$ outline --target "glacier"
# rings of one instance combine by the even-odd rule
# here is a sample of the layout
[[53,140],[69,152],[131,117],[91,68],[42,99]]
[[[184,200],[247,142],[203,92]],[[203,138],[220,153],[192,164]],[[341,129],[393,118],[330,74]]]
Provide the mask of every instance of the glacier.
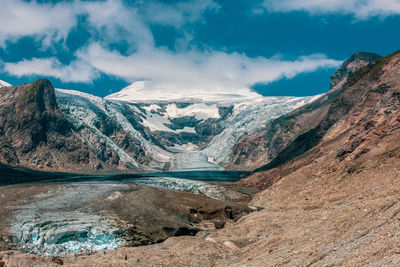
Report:
[[198,102],[202,103],[207,102],[226,102],[243,101],[243,99],[252,99],[261,97],[261,95],[249,88],[237,88],[233,90],[229,88],[217,88],[217,92],[214,90],[202,88],[194,92],[193,90],[184,90],[174,84],[161,84],[150,81],[137,81],[124,88],[120,91],[107,96],[106,99],[136,103],[149,103],[166,102],[170,103],[179,102]]
[[114,219],[91,214],[90,209],[85,208],[85,203],[89,203],[100,198],[106,198],[111,195],[116,191],[122,191],[127,189],[128,185],[121,183],[95,181],[97,182],[77,182],[62,186],[39,195],[34,199],[28,203],[17,206],[12,217],[10,231],[13,236],[13,241],[22,249],[31,253],[49,256],[58,255],[65,255],[71,253],[80,253],[89,252],[95,250],[106,250],[115,249],[125,244],[125,241],[120,234],[123,229],[118,228]]
[[[290,112],[295,109],[311,102],[321,96],[299,97],[264,97],[248,88],[243,88],[236,92],[225,89],[218,92],[205,91],[197,94],[188,94],[181,90],[153,84],[147,81],[137,81],[118,92],[102,98],[90,94],[72,90],[60,89],[55,90],[58,105],[68,120],[74,126],[74,134],[88,146],[93,154],[104,163],[91,168],[96,169],[109,168],[130,170],[153,171],[223,170],[229,166],[232,156],[232,151],[240,137],[245,134],[251,134],[263,128],[270,121]],[[128,140],[134,140],[145,153],[141,158],[137,156],[138,149],[132,148],[128,149],[125,141],[117,142],[128,133]],[[0,86],[10,86],[8,82],[0,81]],[[111,160],[109,155],[116,155]],[[116,129],[107,129],[112,126]]]
[[126,227],[130,225],[125,225],[114,215],[106,215],[96,209],[101,201],[111,201],[125,192],[132,190],[132,183],[201,195],[220,200],[233,200],[242,197],[242,193],[226,188],[220,184],[216,183],[172,177],[151,177],[129,178],[121,180],[104,180],[105,176],[95,176],[93,180],[88,177],[82,177],[82,181],[65,182],[57,184],[46,192],[38,195],[26,202],[13,207],[13,212],[9,220],[10,226],[9,230],[13,241],[19,249],[30,253],[48,256],[61,256],[90,253],[97,250],[113,250],[129,244],[129,237]]
[[[229,165],[233,148],[240,137],[244,134],[251,134],[262,128],[270,121],[314,100],[321,96],[299,97],[263,97],[250,89],[234,96],[230,93],[224,92],[205,98],[195,95],[189,99],[183,92],[175,94],[175,99],[165,98],[160,88],[150,91],[146,90],[146,83],[137,82],[118,92],[103,98],[72,90],[56,89],[57,100],[61,109],[67,118],[76,128],[76,133],[98,156],[104,153],[97,143],[102,142],[107,149],[114,151],[118,155],[120,162],[119,167],[128,169],[135,167],[144,170],[164,170],[174,171],[197,170],[222,170]],[[115,142],[115,135],[103,132],[99,125],[100,121],[112,121],[121,129],[128,132],[140,145],[152,159],[146,164],[139,162],[125,149]]]
[[71,253],[82,253],[87,251],[102,250],[109,250],[116,249],[124,244],[124,240],[119,236],[120,230],[114,225],[113,221],[104,219],[99,216],[90,216],[84,213],[72,212],[55,212],[46,220],[42,220],[38,219],[14,224],[12,230],[14,233],[14,242],[19,245],[21,249],[31,253],[40,254],[47,256],[56,255],[63,255]]

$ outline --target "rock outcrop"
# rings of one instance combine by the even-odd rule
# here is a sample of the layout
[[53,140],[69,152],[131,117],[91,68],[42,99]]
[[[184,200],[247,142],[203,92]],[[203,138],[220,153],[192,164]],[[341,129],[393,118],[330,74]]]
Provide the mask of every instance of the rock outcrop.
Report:
[[[95,153],[84,141],[91,137],[81,138],[76,134],[78,130],[70,123],[61,111],[57,103],[54,89],[50,81],[42,79],[29,84],[24,84],[13,87],[2,87],[0,91],[0,162],[13,166],[19,166],[51,171],[86,172],[97,170],[101,168],[108,169],[121,168],[118,156],[112,151],[108,151],[106,145],[102,151],[108,155],[104,157]],[[121,142],[128,146],[125,136],[117,136]]]
[[361,68],[378,59],[382,57],[373,53],[361,52],[357,52],[344,62],[340,68],[331,76],[330,90],[336,90],[341,89],[344,84],[348,79],[349,77],[353,76],[356,71]]

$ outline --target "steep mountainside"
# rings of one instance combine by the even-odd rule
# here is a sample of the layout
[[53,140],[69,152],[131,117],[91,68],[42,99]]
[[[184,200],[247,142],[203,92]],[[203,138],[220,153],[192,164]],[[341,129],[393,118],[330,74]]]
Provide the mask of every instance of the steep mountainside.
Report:
[[[358,70],[344,84],[337,98],[330,104],[328,112],[315,127],[300,135],[294,140],[268,164],[258,170],[266,172],[257,173],[240,182],[244,184],[255,185],[261,188],[267,187],[284,176],[323,156],[324,147],[332,143],[336,143],[335,161],[342,162],[354,162],[360,158],[364,159],[368,154],[383,153],[383,151],[377,151],[376,147],[385,136],[396,133],[400,126],[399,100],[400,90],[400,53],[396,52],[386,57],[377,60]],[[358,168],[356,166],[349,166],[349,173]],[[399,145],[395,143],[391,149],[396,149]]]
[[[380,57],[375,54],[369,53],[356,53],[343,63],[343,65],[332,75],[331,82],[331,90],[320,98],[311,103],[301,107],[266,124],[266,126],[252,134],[246,134],[241,137],[235,145],[232,151],[230,168],[251,169],[258,168],[273,160],[279,155],[275,162],[279,161],[283,154],[279,154],[296,138],[302,139],[304,133],[316,127],[328,114],[331,105],[340,95],[341,89],[349,78],[359,69]],[[288,150],[288,156],[293,156],[303,152],[308,148],[300,148],[295,151]],[[338,110],[343,110],[339,106]],[[343,105],[343,109],[347,108]]]
[[356,71],[362,67],[382,57],[378,55],[373,53],[357,52],[344,62],[340,68],[333,74],[331,78],[330,88],[333,92],[333,90],[341,89],[341,88],[349,77],[353,76]]
[[[191,98],[181,92],[176,93],[173,100],[165,100],[158,87],[149,95],[145,82],[137,82],[118,92],[103,99],[92,95],[76,91],[56,89],[55,94],[51,86],[39,94],[21,98],[10,94],[13,89],[4,82],[1,97],[6,99],[3,103],[3,124],[18,124],[21,118],[6,115],[14,110],[35,110],[30,123],[24,124],[24,129],[17,127],[15,131],[9,128],[3,138],[1,162],[8,164],[55,170],[67,171],[78,162],[83,166],[81,170],[96,170],[125,169],[132,170],[138,168],[150,170],[192,170],[196,169],[217,170],[222,168],[251,170],[269,163],[267,169],[301,153],[318,142],[322,135],[310,141],[302,148],[289,149],[288,145],[295,140],[301,143],[308,130],[316,128],[325,119],[325,132],[334,121],[326,122],[332,104],[340,98],[341,90],[349,79],[362,67],[378,58],[377,54],[365,53],[356,53],[343,64],[332,77],[330,92],[322,96],[310,97],[264,97],[250,90],[235,95],[225,92],[212,95],[210,100],[206,101],[202,96],[193,94]],[[64,145],[60,143],[63,138],[57,138],[58,146],[56,150],[73,152],[72,163],[69,167],[69,160],[52,155],[51,151],[54,146],[52,138],[60,133],[70,139]],[[52,102],[42,110],[34,107],[44,98]],[[336,120],[349,111],[339,103],[336,111],[344,113],[337,115]],[[21,104],[22,100],[31,99],[29,105]],[[23,88],[19,86],[17,92],[24,95]],[[48,115],[53,116],[51,121],[46,119]],[[30,148],[16,148],[19,146],[30,146]],[[26,152],[36,151],[34,156]],[[47,146],[52,146],[49,151],[45,151]],[[19,140],[20,144],[15,145],[15,140]],[[34,119],[41,120],[34,124]],[[35,125],[41,126],[34,130]],[[63,126],[53,126],[57,123]]]

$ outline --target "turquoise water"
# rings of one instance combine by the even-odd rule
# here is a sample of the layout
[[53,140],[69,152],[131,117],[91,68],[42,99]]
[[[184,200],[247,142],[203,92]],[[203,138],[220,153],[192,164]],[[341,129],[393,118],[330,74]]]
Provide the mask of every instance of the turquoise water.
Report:
[[117,181],[134,181],[135,179],[152,178],[174,178],[181,179],[198,181],[217,182],[236,182],[250,173],[245,171],[182,171],[180,172],[166,172],[144,173],[125,174],[103,175],[96,175],[88,176],[84,175],[80,176],[75,176],[64,178],[60,178],[45,180],[48,181],[75,181],[73,182],[82,181],[98,180]]

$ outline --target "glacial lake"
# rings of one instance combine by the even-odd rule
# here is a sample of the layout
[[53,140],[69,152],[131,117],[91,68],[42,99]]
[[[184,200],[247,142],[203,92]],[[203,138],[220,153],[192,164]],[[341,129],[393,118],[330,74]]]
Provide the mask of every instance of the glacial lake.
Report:
[[130,181],[134,182],[135,179],[141,180],[145,178],[172,178],[188,180],[210,182],[217,182],[230,183],[235,182],[246,176],[252,172],[244,171],[178,171],[176,172],[165,172],[143,173],[121,174],[99,175],[83,175],[60,178],[51,179],[51,178],[41,182],[68,182],[75,181],[73,182],[84,181],[86,182],[91,181],[118,181],[122,182],[126,181]]

